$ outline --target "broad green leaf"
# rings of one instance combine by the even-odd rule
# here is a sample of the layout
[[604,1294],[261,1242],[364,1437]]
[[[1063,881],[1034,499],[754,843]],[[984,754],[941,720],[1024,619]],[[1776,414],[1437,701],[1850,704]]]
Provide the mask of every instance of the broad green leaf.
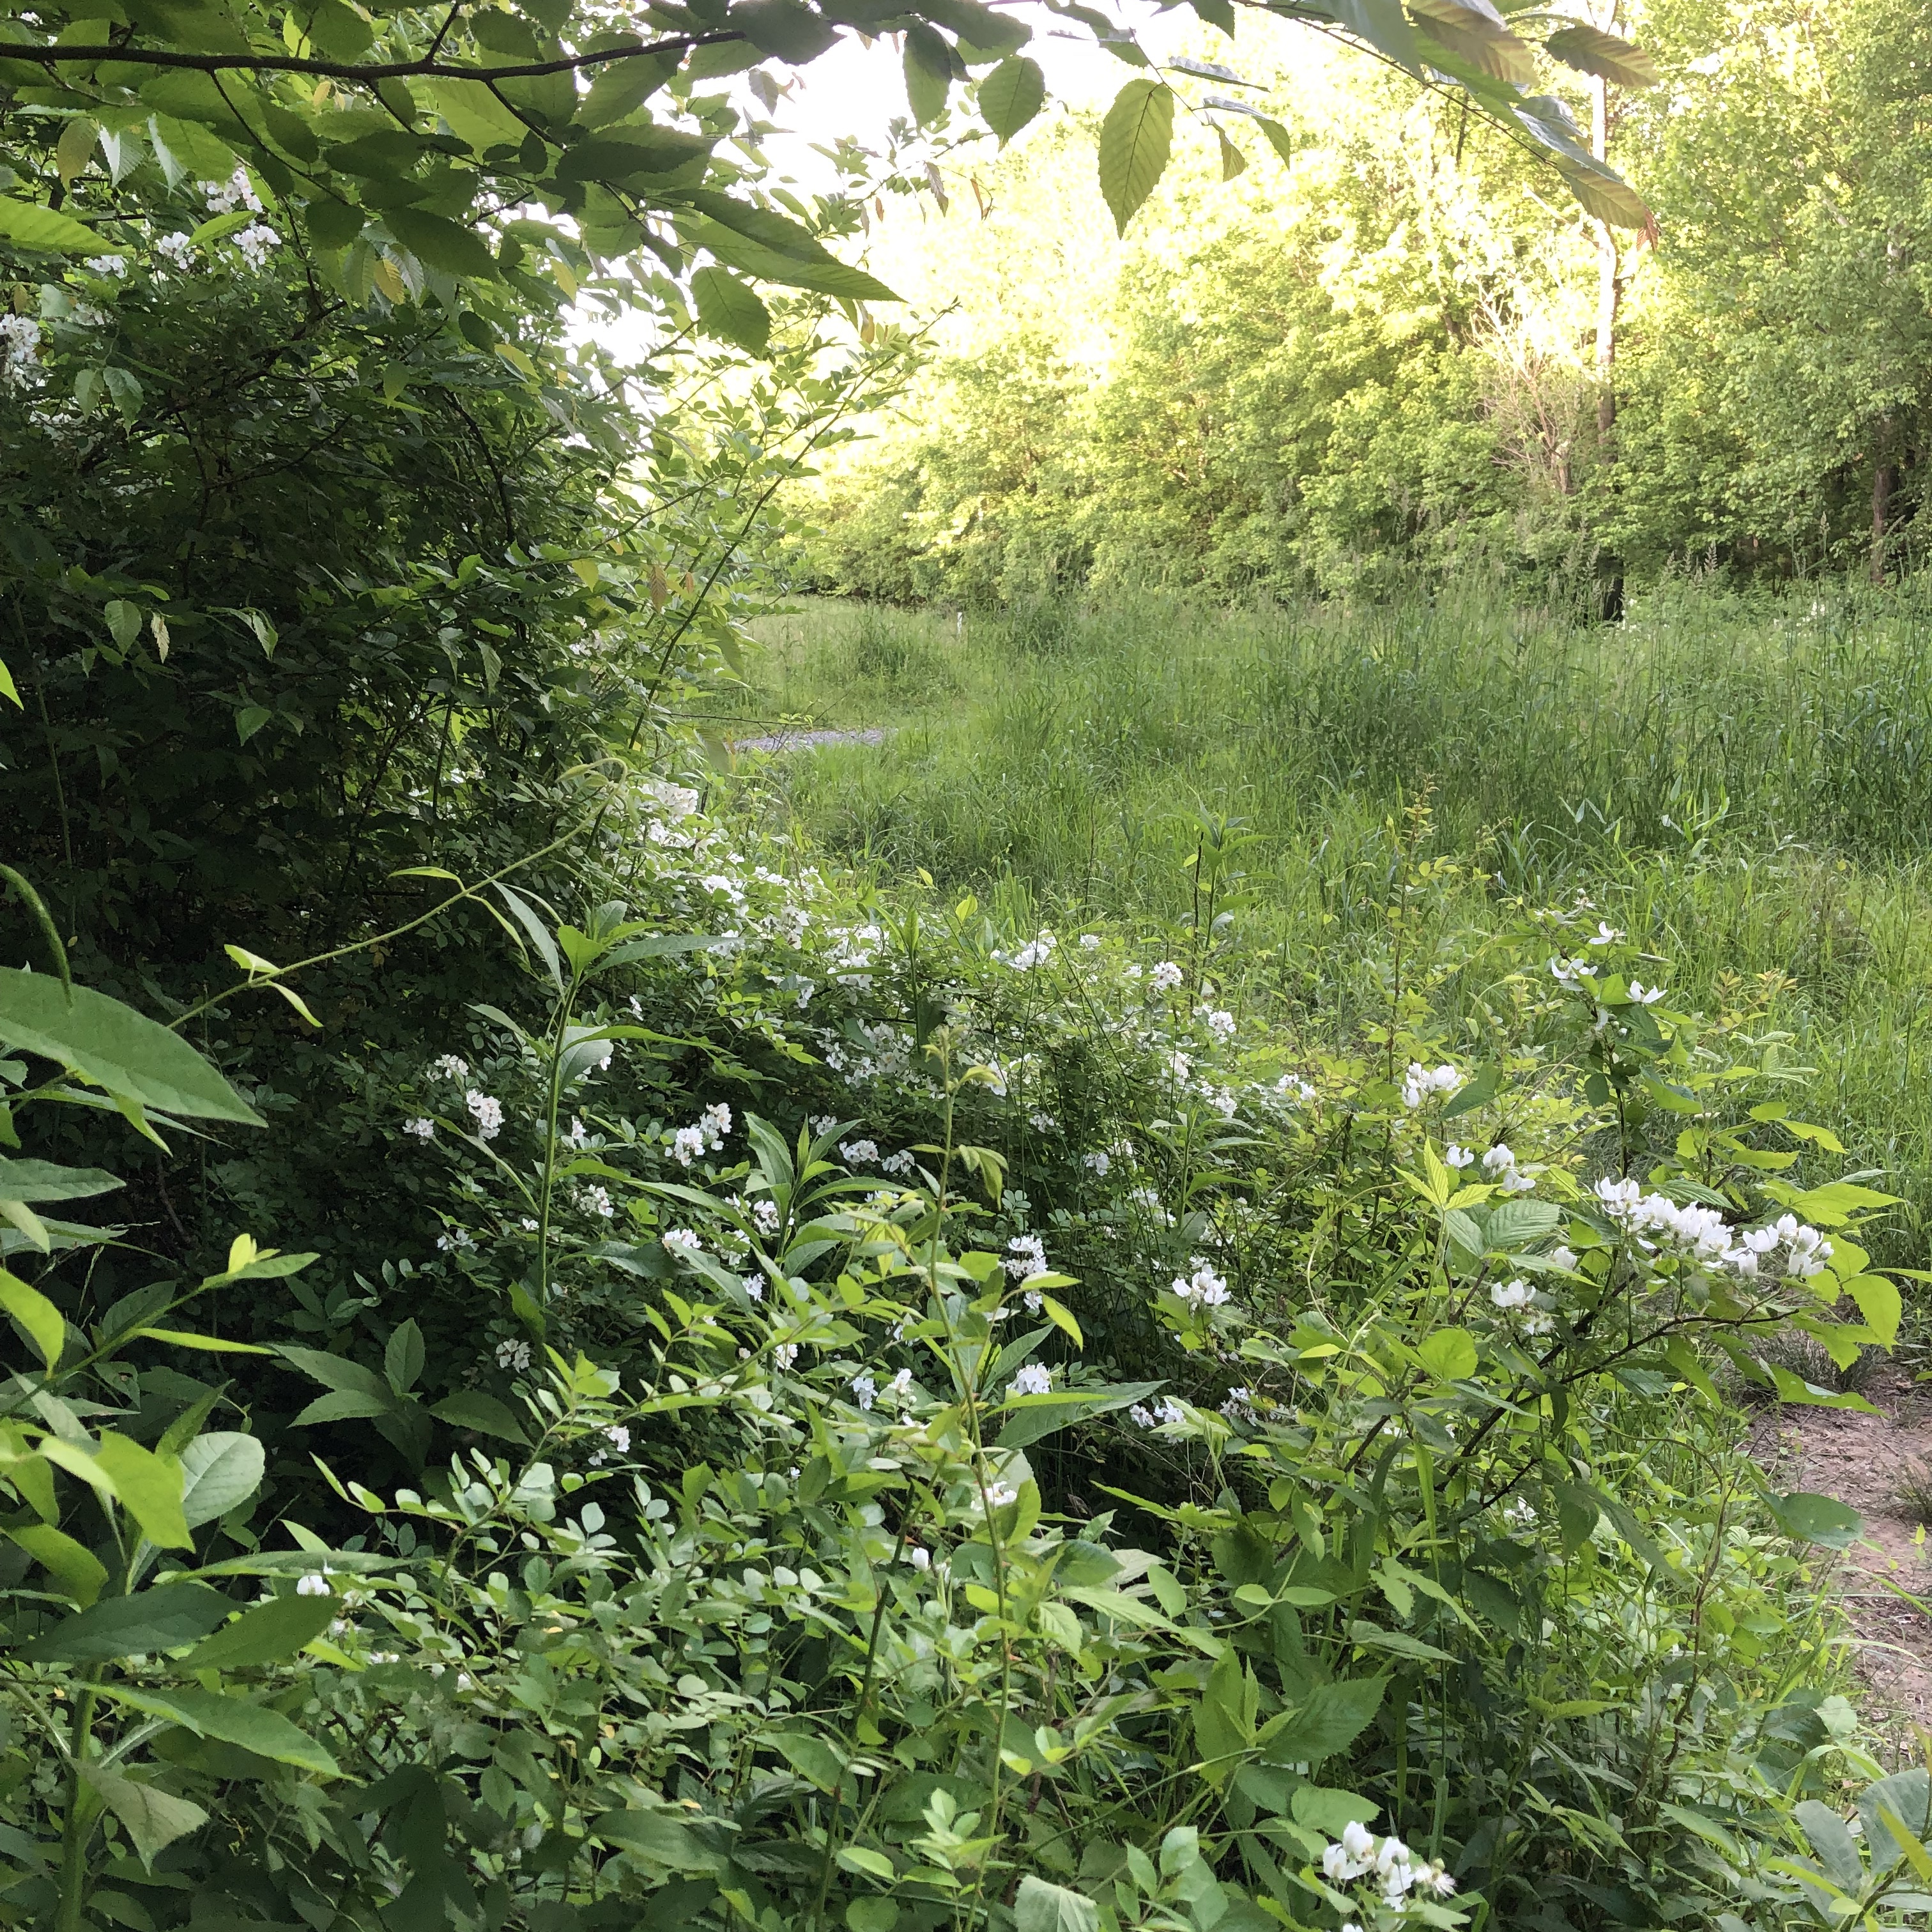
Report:
[[1420,65],[1414,31],[1398,0],[1324,0],[1328,9],[1346,29],[1412,74],[1420,74]]
[[48,1369],[52,1370],[60,1359],[64,1342],[66,1325],[64,1317],[53,1304],[38,1291],[3,1268],[0,1268],[0,1306],[26,1331]]
[[187,1445],[180,1456],[183,1480],[182,1506],[184,1521],[190,1529],[222,1516],[254,1494],[260,1484],[266,1466],[262,1445],[253,1436],[234,1432],[216,1432],[199,1436]]
[[124,1186],[119,1178],[103,1170],[70,1168],[36,1160],[10,1160],[0,1156],[0,1196],[34,1202],[89,1198]]
[[1349,1748],[1372,1722],[1381,1706],[1388,1680],[1380,1676],[1316,1684],[1296,1707],[1270,1722],[1259,1736],[1265,1757],[1276,1763],[1316,1765]]
[[26,250],[53,254],[91,255],[127,253],[124,245],[108,242],[94,230],[60,212],[0,194],[0,241]]
[[1098,164],[1100,187],[1122,236],[1133,214],[1142,206],[1164,172],[1169,156],[1175,97],[1166,83],[1138,76],[1125,82],[1105,118],[1100,139]]
[[1619,85],[1641,88],[1654,86],[1660,77],[1653,58],[1647,52],[1619,36],[1591,25],[1569,24],[1546,37],[1543,44],[1546,52],[1577,70]]
[[84,1610],[94,1602],[106,1580],[106,1570],[92,1552],[74,1539],[49,1524],[41,1523],[14,1527],[5,1533],[46,1569],[62,1591]]
[[375,1396],[353,1390],[332,1391],[312,1400],[292,1419],[291,1426],[305,1426],[345,1420],[378,1418],[398,1413],[401,1406],[397,1398],[386,1392]]
[[826,51],[838,38],[834,26],[800,0],[739,0],[730,9],[730,18],[760,54],[796,65],[808,63]]
[[839,1786],[845,1777],[843,1761],[829,1744],[818,1737],[803,1732],[778,1731],[770,1735],[768,1742],[801,1776],[829,1793]]
[[1834,1810],[1814,1800],[1806,1800],[1794,1807],[1793,1816],[1832,1881],[1846,1893],[1856,1894],[1862,1887],[1864,1862],[1844,1820]]
[[1426,35],[1454,57],[1495,81],[1522,86],[1534,82],[1536,67],[1531,48],[1508,28],[1495,9],[1482,0],[1408,0],[1408,11],[1425,22]]
[[[485,82],[442,78],[426,86],[423,92],[434,111],[441,115],[454,134],[480,154],[494,147],[520,146],[529,130],[524,124]],[[634,62],[616,62],[598,76],[592,88],[590,100],[595,103],[600,88],[644,64]],[[618,114],[629,112],[643,98],[641,94],[617,110]],[[607,107],[611,100],[611,92],[606,88],[603,99]],[[599,124],[586,116],[580,116],[589,126]]]
[[1014,1904],[1016,1932],[1097,1932],[1100,1918],[1097,1903],[1082,1893],[1052,1884],[1029,1873],[1022,1878]]
[[203,1690],[141,1688],[112,1683],[102,1686],[103,1694],[132,1708],[174,1721],[199,1736],[236,1745],[262,1757],[326,1775],[340,1774],[340,1766],[324,1748],[279,1713],[238,1696]]
[[296,1368],[331,1390],[350,1391],[370,1397],[381,1403],[384,1410],[393,1406],[392,1394],[386,1380],[371,1370],[348,1358],[330,1352],[292,1345],[280,1345],[274,1351]]
[[1796,1492],[1788,1495],[1766,1496],[1766,1504],[1781,1532],[1793,1539],[1844,1550],[1864,1533],[1864,1522],[1859,1513],[1833,1497],[1810,1492]]
[[1036,63],[1029,57],[1016,55],[1007,58],[978,82],[978,103],[981,113],[1003,146],[1036,117],[1046,100],[1044,74]]
[[18,1653],[31,1661],[86,1664],[112,1660],[130,1655],[158,1654],[194,1644],[224,1621],[233,1607],[227,1598],[202,1583],[186,1581],[160,1585],[132,1596],[104,1600],[38,1634]]
[[693,244],[704,247],[722,262],[762,280],[779,286],[803,288],[844,298],[879,302],[897,301],[893,292],[869,274],[826,254],[821,259],[804,260],[780,252],[709,218],[699,217],[679,222],[680,230]]
[[172,1459],[161,1456],[113,1431],[103,1431],[99,1438],[94,1460],[110,1482],[114,1493],[151,1543],[164,1548],[189,1548],[192,1541],[182,1510],[183,1467]]
[[1508,1252],[1522,1248],[1555,1232],[1564,1219],[1558,1208],[1544,1202],[1520,1198],[1502,1200],[1491,1209],[1483,1226],[1488,1248]]
[[1046,1395],[1011,1397],[1010,1419],[1004,1424],[998,1438],[999,1446],[1008,1449],[1023,1448],[1077,1421],[1124,1408],[1158,1392],[1166,1384],[1160,1380],[1088,1389],[1057,1390]]
[[1862,1273],[1843,1283],[1844,1292],[1850,1294],[1874,1334],[1888,1348],[1895,1343],[1902,1316],[1902,1297],[1896,1284],[1883,1276]]
[[690,284],[700,327],[705,333],[736,344],[752,355],[763,356],[768,346],[772,320],[769,310],[755,292],[723,267],[709,266],[697,269]]
[[497,264],[486,244],[472,230],[453,220],[416,208],[386,208],[382,219],[393,236],[428,268],[451,274],[476,278],[495,277]]
[[904,33],[902,66],[908,103],[917,125],[925,127],[937,118],[945,106],[952,78],[952,57],[944,39],[932,26],[916,19],[910,20]]
[[60,1063],[79,1078],[160,1112],[262,1125],[260,1118],[212,1065],[182,1037],[122,1003],[88,988],[75,987],[70,1002],[58,979],[21,969],[0,969],[0,1041]]
[[1210,1786],[1218,1790],[1226,1784],[1242,1755],[1253,1745],[1258,1690],[1252,1673],[1247,1670],[1240,1654],[1231,1644],[1225,1649],[1210,1675],[1194,1711],[1193,1729],[1201,1775]]
[[1916,1767],[1886,1777],[1866,1786],[1856,1801],[1874,1875],[1882,1875],[1897,1864],[1901,1851],[1895,1835],[1882,1825],[1882,1814],[1887,1814],[1902,1824],[1908,1834],[1922,1840],[1932,1837],[1932,1778],[1923,1767]]
[[293,1594],[275,1597],[246,1611],[241,1617],[214,1631],[184,1659],[182,1668],[189,1672],[210,1670],[230,1671],[280,1662],[293,1655],[326,1630],[340,1610],[339,1600],[332,1594],[306,1596]]
[[676,1872],[712,1873],[721,1869],[718,1858],[701,1846],[683,1820],[663,1812],[634,1809],[606,1812],[596,1817],[590,1826],[591,1834],[606,1844]]
[[385,1374],[392,1388],[400,1395],[412,1388],[422,1373],[425,1360],[424,1345],[418,1326],[412,1318],[404,1321],[392,1332],[385,1351]]
[[1358,1620],[1349,1626],[1348,1640],[1363,1648],[1382,1651],[1418,1661],[1453,1663],[1456,1660],[1448,1652],[1402,1632],[1387,1630],[1366,1621]]
[[516,1414],[500,1399],[480,1391],[459,1391],[434,1405],[428,1413],[446,1424],[518,1444],[527,1444],[528,1436]]
[[1438,1330],[1425,1338],[1418,1347],[1417,1354],[1431,1373],[1444,1380],[1457,1380],[1473,1375],[1478,1365],[1478,1352],[1474,1339],[1463,1329],[1449,1328]]
[[1348,1822],[1369,1823],[1377,1816],[1380,1807],[1373,1802],[1348,1791],[1310,1784],[1300,1786],[1294,1791],[1290,1799],[1291,1814],[1297,1822],[1321,1832],[1332,1838],[1339,1840]]
[[199,1805],[88,1760],[80,1765],[80,1776],[124,1828],[144,1864],[151,1866],[154,1856],[168,1845],[206,1822],[207,1814]]

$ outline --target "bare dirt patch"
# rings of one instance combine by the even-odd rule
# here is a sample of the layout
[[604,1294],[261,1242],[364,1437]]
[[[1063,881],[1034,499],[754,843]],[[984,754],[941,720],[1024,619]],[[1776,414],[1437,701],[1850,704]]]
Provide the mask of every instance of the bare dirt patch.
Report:
[[1865,1534],[1834,1564],[1829,1581],[1844,1600],[1860,1678],[1870,1689],[1866,1716],[1895,1756],[1918,1758],[1915,1728],[1932,1728],[1932,1618],[1900,1596],[1888,1583],[1932,1602],[1932,1535],[1900,1498],[1900,1483],[1910,1466],[1921,1460],[1932,1469],[1932,1400],[1896,1376],[1877,1381],[1864,1392],[1881,1413],[1784,1408],[1767,1412],[1753,1427],[1752,1452],[1780,1490],[1828,1494],[1860,1512]]

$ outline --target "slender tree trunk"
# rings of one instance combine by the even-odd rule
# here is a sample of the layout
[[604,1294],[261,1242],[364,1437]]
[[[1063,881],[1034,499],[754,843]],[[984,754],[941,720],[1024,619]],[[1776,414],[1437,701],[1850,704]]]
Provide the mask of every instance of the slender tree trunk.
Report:
[[1886,551],[1890,502],[1897,482],[1894,467],[1888,460],[1891,426],[1888,418],[1881,427],[1881,440],[1874,448],[1869,570],[1870,582],[1881,586],[1886,580]]
[[[1603,458],[1608,459],[1616,415],[1614,370],[1622,287],[1620,252],[1614,233],[1606,223],[1595,223],[1598,267],[1595,362],[1598,388],[1597,418]],[[1592,154],[1600,161],[1607,161],[1608,125],[1607,82],[1599,76],[1591,80]]]

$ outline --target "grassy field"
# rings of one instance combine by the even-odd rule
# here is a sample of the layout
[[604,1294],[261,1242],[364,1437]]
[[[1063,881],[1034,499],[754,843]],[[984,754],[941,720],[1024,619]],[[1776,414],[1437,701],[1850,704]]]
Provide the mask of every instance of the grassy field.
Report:
[[1904,1249],[1932,1222],[1932,1098],[1928,1096],[1928,951],[1932,938],[1932,596],[1821,590],[1754,602],[1688,586],[1636,604],[1624,626],[1586,625],[1478,591],[1356,610],[1331,605],[1231,612],[1157,597],[979,616],[820,604],[773,621],[739,701],[745,721],[896,727],[885,746],[826,748],[754,765],[746,779],[818,847],[886,879],[922,868],[944,890],[971,890],[1017,929],[1108,919],[1159,937],[1190,928],[1202,814],[1243,821],[1233,950],[1221,970],[1240,991],[1344,1028],[1387,1007],[1390,900],[1402,864],[1402,808],[1426,790],[1434,812],[1428,849],[1467,862],[1460,880],[1436,891],[1441,916],[1490,925],[1502,901],[1569,904],[1580,892],[1667,961],[1672,992],[1704,1007],[1760,1004],[1756,1036],[1819,1071],[1820,1096],[1861,1166],[1883,1172],[1913,1205]]

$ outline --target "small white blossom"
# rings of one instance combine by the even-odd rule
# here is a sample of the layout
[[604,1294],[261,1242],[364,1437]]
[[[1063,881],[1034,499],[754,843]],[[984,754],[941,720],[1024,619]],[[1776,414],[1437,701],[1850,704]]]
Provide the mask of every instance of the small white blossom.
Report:
[[861,1372],[851,1377],[850,1384],[855,1402],[862,1411],[870,1411],[874,1406],[877,1394],[877,1386],[874,1377],[869,1373]]
[[782,1370],[790,1370],[796,1362],[800,1348],[796,1343],[787,1342],[776,1345],[774,1349],[774,1358],[776,1366]]
[[676,1227],[667,1230],[661,1237],[661,1244],[672,1253],[696,1254],[703,1252],[703,1243],[700,1237],[688,1228]]
[[190,235],[186,232],[176,232],[162,234],[155,238],[154,248],[177,270],[184,272],[191,267],[197,250]]
[[1014,1374],[1011,1385],[1012,1393],[1021,1396],[1043,1394],[1049,1391],[1052,1381],[1051,1370],[1044,1365],[1030,1363],[1021,1366]]
[[495,1352],[495,1358],[499,1368],[520,1372],[530,1368],[532,1358],[530,1344],[518,1339],[500,1342]]
[[1654,1004],[1666,997],[1666,990],[1659,986],[1646,988],[1640,981],[1633,980],[1629,985],[1630,998],[1637,1004],[1646,1006]]
[[1210,1262],[1197,1255],[1190,1258],[1191,1275],[1184,1278],[1178,1276],[1171,1282],[1172,1292],[1184,1300],[1204,1310],[1226,1304],[1232,1298],[1226,1279],[1216,1272]]
[[1105,1150],[1095,1150],[1082,1156],[1082,1165],[1097,1176],[1103,1178],[1108,1174],[1112,1163],[1109,1154]]
[[1016,1281],[1022,1281],[1047,1271],[1048,1264],[1041,1237],[1028,1233],[1011,1238],[1006,1244],[1006,1252],[1001,1264],[1008,1276]]
[[1236,1032],[1237,1024],[1234,1015],[1224,1010],[1211,1010],[1203,1013],[1202,1016],[1204,1024],[1217,1042],[1226,1043]]
[[403,1130],[405,1133],[426,1142],[434,1138],[436,1130],[434,1120],[427,1117],[416,1117],[406,1119],[403,1124]]
[[1411,1109],[1418,1108],[1435,1094],[1452,1094],[1462,1083],[1462,1076],[1454,1066],[1444,1064],[1430,1070],[1414,1061],[1408,1064],[1401,1093],[1404,1105]]
[[988,1508],[1005,1508],[1017,1501],[1018,1492],[1014,1487],[1003,1482],[996,1481],[987,1486],[986,1502]]
[[444,1054],[430,1063],[430,1072],[432,1076],[446,1078],[458,1082],[466,1080],[470,1070],[462,1058],[452,1054]]
[[259,213],[262,205],[253,188],[244,168],[238,164],[232,176],[225,184],[206,180],[197,184],[212,211],[217,214],[226,213],[241,206]]
[[480,1137],[486,1140],[493,1139],[500,1132],[505,1120],[502,1102],[493,1097],[472,1090],[466,1095],[466,1107],[475,1120]]
[[915,1570],[922,1571],[928,1570],[932,1562],[930,1552],[922,1546],[914,1544],[908,1546],[906,1552],[907,1559]]
[[281,245],[281,238],[277,231],[262,221],[250,224],[230,238],[250,269],[258,271],[265,266],[272,252]]
[[1168,991],[1180,985],[1184,975],[1180,966],[1172,962],[1162,961],[1154,967],[1149,976],[1150,984],[1156,992]]
[[841,1144],[838,1150],[841,1157],[850,1166],[864,1166],[877,1165],[880,1159],[876,1142],[869,1138],[859,1138]]
[[128,272],[128,262],[124,256],[117,254],[108,254],[86,258],[83,265],[88,272],[98,276],[112,278],[124,277]]
[[1470,1166],[1477,1158],[1473,1150],[1450,1142],[1445,1148],[1444,1156],[1446,1165],[1452,1169],[1460,1170]]
[[296,1594],[309,1597],[325,1596],[331,1594],[330,1586],[324,1576],[319,1573],[308,1573],[301,1576],[296,1584]]

